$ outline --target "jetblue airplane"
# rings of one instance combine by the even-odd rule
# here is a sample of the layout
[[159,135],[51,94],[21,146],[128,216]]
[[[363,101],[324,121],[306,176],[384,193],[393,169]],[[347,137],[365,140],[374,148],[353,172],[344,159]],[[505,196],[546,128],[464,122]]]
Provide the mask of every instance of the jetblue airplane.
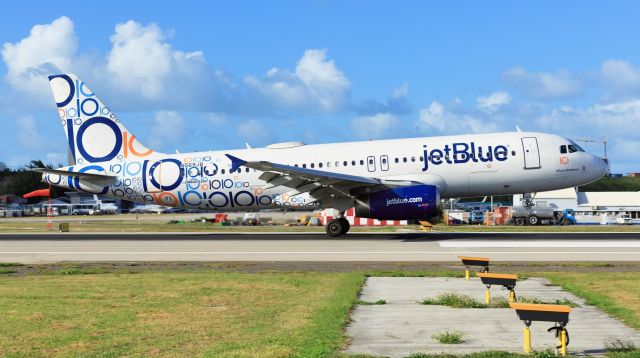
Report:
[[349,223],[343,215],[348,208],[355,207],[357,216],[382,220],[397,220],[424,219],[438,215],[442,198],[514,194],[553,190],[586,184],[602,177],[607,172],[607,163],[602,159],[587,152],[570,140],[557,135],[532,132],[510,132],[310,145],[299,142],[277,143],[260,148],[175,154],[159,153],[143,145],[115,114],[75,75],[63,74],[49,77],[61,124],[67,137],[72,165],[58,169],[36,169],[43,174],[43,181],[56,186],[148,204],[222,211],[249,211],[278,208],[287,210],[333,208],[341,214],[325,226],[328,236],[339,236],[348,233]]

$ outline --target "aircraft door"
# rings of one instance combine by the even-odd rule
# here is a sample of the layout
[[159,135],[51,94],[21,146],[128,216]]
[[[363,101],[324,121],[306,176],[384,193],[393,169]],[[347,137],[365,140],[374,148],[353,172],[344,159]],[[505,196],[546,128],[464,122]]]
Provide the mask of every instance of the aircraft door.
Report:
[[376,170],[375,157],[373,156],[368,156],[367,159],[367,168],[369,172],[373,172]]
[[520,140],[522,141],[524,157],[524,169],[537,169],[541,168],[539,149],[537,139],[536,137],[524,137]]
[[382,155],[380,158],[380,166],[382,171],[388,171],[389,169],[389,163],[388,156],[386,155]]

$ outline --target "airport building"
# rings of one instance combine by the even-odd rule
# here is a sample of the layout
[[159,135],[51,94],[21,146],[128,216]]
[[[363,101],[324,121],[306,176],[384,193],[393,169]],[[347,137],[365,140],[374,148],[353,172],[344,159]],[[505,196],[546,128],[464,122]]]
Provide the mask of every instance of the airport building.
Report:
[[[566,209],[571,209],[575,211],[576,219],[578,224],[593,224],[616,223],[619,218],[628,216],[634,223],[640,223],[640,192],[579,192],[574,188],[536,193],[532,200],[536,207],[550,207],[557,211],[562,211]],[[515,195],[513,199],[513,206],[522,206],[522,195]]]

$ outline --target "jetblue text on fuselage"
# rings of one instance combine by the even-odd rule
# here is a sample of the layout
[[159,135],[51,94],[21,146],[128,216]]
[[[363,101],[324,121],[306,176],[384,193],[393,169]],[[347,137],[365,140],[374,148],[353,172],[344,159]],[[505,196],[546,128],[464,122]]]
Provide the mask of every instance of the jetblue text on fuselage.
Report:
[[491,145],[486,146],[478,145],[474,142],[465,143],[460,141],[459,143],[446,144],[442,149],[438,148],[431,149],[427,145],[423,145],[424,166],[421,171],[427,171],[430,163],[434,165],[449,164],[459,164],[466,163],[470,161],[475,162],[491,162],[495,160],[500,161],[504,161],[508,159],[508,150],[506,146],[502,145],[493,146]]

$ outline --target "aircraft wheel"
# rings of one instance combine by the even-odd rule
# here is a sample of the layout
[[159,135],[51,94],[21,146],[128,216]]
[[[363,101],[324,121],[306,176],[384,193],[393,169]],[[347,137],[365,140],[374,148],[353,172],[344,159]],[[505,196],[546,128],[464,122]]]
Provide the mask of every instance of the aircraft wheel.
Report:
[[350,224],[349,221],[345,218],[339,218],[338,221],[339,219],[342,223],[343,227],[341,234],[342,235],[346,235],[350,228]]
[[517,226],[524,226],[526,225],[526,221],[525,218],[520,217],[515,219],[515,222]]
[[531,225],[535,225],[539,224],[540,220],[539,219],[536,215],[532,215],[528,217],[528,223]]
[[329,236],[333,237],[337,237],[343,234],[344,227],[344,223],[339,219],[337,219],[330,221],[326,226],[326,232]]

